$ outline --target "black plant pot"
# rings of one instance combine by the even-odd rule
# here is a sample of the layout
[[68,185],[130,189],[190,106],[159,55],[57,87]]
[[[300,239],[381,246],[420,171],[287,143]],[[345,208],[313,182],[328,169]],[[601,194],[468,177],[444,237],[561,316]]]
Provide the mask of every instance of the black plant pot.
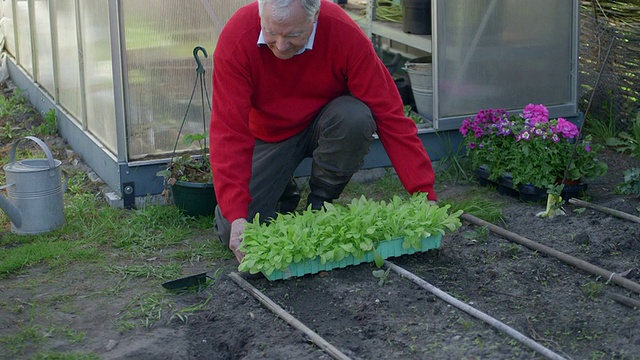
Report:
[[[480,185],[484,186],[495,185],[499,193],[503,195],[507,195],[520,198],[523,202],[539,202],[541,203],[547,200],[547,191],[548,190],[536,187],[530,184],[522,184],[515,188],[510,174],[500,177],[495,181],[489,180],[489,172],[484,168],[482,167],[474,170],[474,172],[478,178]],[[577,184],[565,184],[560,196],[566,200],[570,198],[578,198],[582,196],[587,189],[588,185],[585,183],[578,182]]]
[[214,188],[212,183],[200,183],[180,181],[176,181],[171,187],[173,200],[174,204],[188,215],[191,216],[208,216],[213,215],[217,202]]

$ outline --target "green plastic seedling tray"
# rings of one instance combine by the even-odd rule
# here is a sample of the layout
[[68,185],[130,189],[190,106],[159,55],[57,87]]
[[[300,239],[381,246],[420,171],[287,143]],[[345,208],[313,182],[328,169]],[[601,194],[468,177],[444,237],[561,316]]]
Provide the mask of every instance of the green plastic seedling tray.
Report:
[[[320,257],[291,264],[286,268],[281,270],[275,270],[269,275],[262,273],[266,278],[271,281],[288,279],[292,277],[300,277],[309,274],[315,274],[322,271],[327,271],[338,268],[343,268],[357,264],[374,262],[374,250],[364,254],[363,258],[357,258],[352,255],[346,257],[340,261],[321,263]],[[383,259],[413,254],[417,252],[424,252],[433,249],[439,248],[441,244],[442,234],[437,234],[421,239],[421,249],[416,249],[412,247],[405,249],[403,247],[404,238],[398,238],[384,241],[379,244],[377,251]]]

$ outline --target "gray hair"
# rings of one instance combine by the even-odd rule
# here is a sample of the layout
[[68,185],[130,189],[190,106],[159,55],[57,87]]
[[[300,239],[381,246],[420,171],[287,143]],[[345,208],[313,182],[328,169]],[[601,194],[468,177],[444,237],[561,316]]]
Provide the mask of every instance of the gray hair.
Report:
[[269,4],[273,6],[272,7],[271,14],[275,20],[279,20],[280,21],[286,19],[290,14],[290,5],[295,1],[300,1],[303,7],[307,14],[308,19],[312,21],[314,17],[320,9],[321,0],[258,0],[259,8],[259,14],[262,19],[265,5]]

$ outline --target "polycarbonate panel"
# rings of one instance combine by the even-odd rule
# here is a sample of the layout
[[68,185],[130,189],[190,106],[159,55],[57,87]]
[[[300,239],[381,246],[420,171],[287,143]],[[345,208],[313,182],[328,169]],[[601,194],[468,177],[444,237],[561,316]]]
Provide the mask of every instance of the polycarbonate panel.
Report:
[[[187,119],[181,134],[190,133],[201,133],[208,128],[210,109],[212,58],[215,42],[221,27],[236,9],[253,0],[180,0],[123,0],[127,75],[127,130],[129,159],[142,159],[149,155],[171,156],[183,117]],[[196,71],[197,66],[192,50],[197,46],[203,46],[209,54],[209,58],[199,57],[206,71],[203,77],[206,93],[201,91]],[[190,105],[190,97],[195,84],[196,90]],[[177,149],[185,149],[184,145],[179,140]],[[205,100],[201,101],[203,92]]]
[[35,33],[37,60],[36,72],[37,72],[36,80],[50,95],[54,96],[54,66],[52,46],[51,27],[49,5],[49,0],[34,0],[35,13],[34,15],[36,35]]
[[58,78],[59,102],[68,112],[72,114],[79,123],[83,123],[80,84],[80,65],[78,56],[79,52],[77,38],[76,13],[75,0],[55,0],[55,10],[57,38],[58,70],[57,68]]
[[117,149],[116,123],[111,48],[108,0],[97,2],[80,2],[80,13],[82,36],[82,43],[84,66],[84,73],[86,116],[86,122],[87,130],[102,142],[105,147],[115,154]]
[[13,10],[13,2],[9,0],[5,0],[0,3],[0,8],[2,12],[2,19],[0,22],[0,29],[3,33],[5,42],[4,46],[6,51],[14,57],[16,56],[15,31],[14,27]]
[[28,0],[18,0],[16,3],[16,9],[17,31],[18,35],[17,39],[18,53],[18,63],[27,73],[33,77],[33,65],[31,45],[31,35],[29,17]]
[[477,113],[480,108],[493,108],[518,109],[529,103],[540,103],[550,106],[571,103],[575,73],[574,46],[572,42],[576,16],[573,10],[573,0],[437,0],[437,83],[439,119]]

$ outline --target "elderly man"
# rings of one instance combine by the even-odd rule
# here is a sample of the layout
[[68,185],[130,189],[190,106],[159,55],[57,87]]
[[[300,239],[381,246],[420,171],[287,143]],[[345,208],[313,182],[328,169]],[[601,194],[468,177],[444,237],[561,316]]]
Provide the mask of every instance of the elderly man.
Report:
[[277,212],[295,211],[299,198],[293,177],[294,171],[305,158],[312,157],[307,207],[319,209],[339,196],[354,173],[361,168],[373,137],[377,133],[404,187],[409,193],[426,192],[430,200],[437,200],[433,188],[435,177],[431,162],[417,134],[417,130],[412,120],[404,116],[403,104],[393,79],[376,53],[371,42],[355,22],[336,4],[327,0],[259,0],[237,10],[222,31],[214,53],[213,90],[213,108],[210,126],[210,157],[218,206],[215,213],[216,228],[222,242],[228,245],[240,262],[243,255],[238,249],[245,223],[259,213],[262,221],[274,217]]

